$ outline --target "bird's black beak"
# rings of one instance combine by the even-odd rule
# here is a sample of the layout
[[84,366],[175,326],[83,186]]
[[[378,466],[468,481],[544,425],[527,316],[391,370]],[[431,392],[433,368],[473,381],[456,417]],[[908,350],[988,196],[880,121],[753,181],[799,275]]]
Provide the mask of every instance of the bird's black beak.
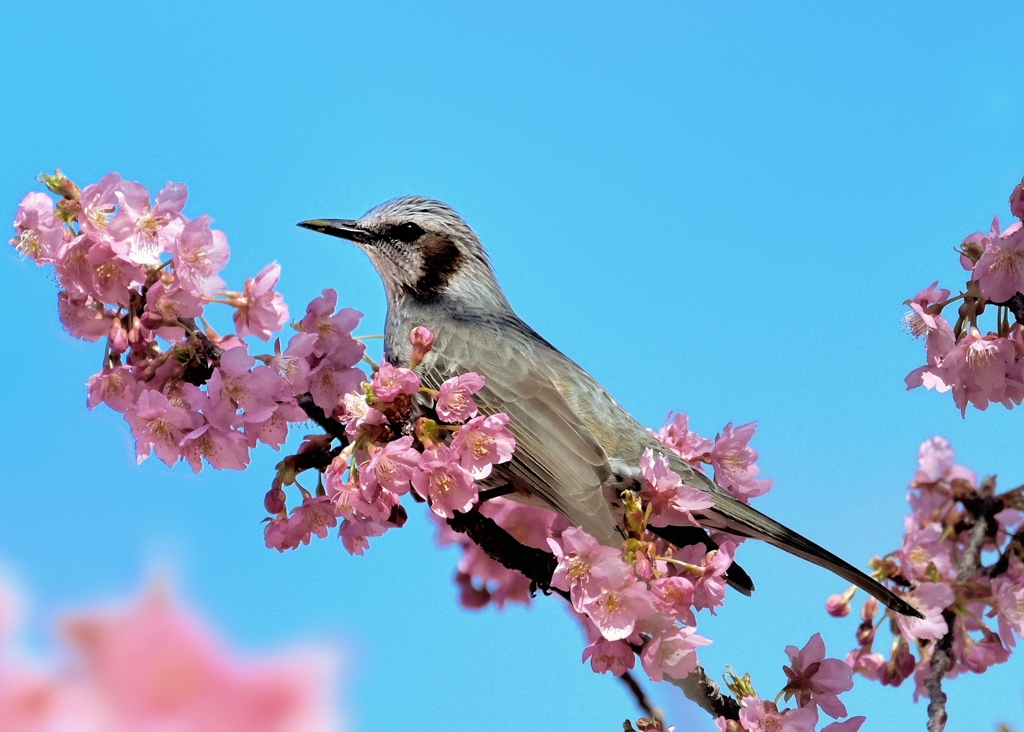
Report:
[[353,220],[331,219],[315,219],[299,222],[298,226],[351,241],[357,244],[367,243],[370,239],[369,233],[360,227],[357,221]]

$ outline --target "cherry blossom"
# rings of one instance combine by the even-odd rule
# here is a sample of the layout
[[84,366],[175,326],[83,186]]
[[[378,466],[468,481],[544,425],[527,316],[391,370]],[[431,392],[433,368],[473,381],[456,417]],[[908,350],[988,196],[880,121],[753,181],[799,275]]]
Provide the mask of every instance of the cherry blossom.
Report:
[[485,378],[474,372],[470,372],[448,380],[441,384],[435,408],[439,417],[448,422],[463,422],[477,415],[478,408],[471,396],[485,386]]
[[264,341],[269,341],[273,333],[282,329],[288,320],[289,312],[282,295],[274,290],[280,278],[281,267],[276,262],[268,265],[254,278],[250,278],[245,281],[243,292],[231,300],[236,309],[233,317],[237,335],[241,338],[252,335]]

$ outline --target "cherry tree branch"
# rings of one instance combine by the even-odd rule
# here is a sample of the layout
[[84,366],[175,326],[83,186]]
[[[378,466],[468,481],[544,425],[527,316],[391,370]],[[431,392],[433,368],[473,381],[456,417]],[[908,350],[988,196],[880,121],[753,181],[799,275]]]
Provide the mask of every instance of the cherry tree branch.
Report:
[[308,417],[328,434],[340,441],[343,447],[349,444],[348,437],[343,424],[337,420],[328,416],[322,408],[315,404],[311,395],[307,393],[297,398],[298,406],[305,412]]
[[[947,624],[948,632],[934,645],[929,670],[924,682],[929,698],[927,732],[943,732],[948,718],[946,707],[947,696],[942,689],[942,679],[953,664],[952,652],[955,614],[949,610],[943,610],[943,617]],[[972,578],[981,568],[980,556],[988,530],[988,516],[983,515],[975,517],[975,524],[971,527],[969,542],[957,565],[957,580],[963,582]]]

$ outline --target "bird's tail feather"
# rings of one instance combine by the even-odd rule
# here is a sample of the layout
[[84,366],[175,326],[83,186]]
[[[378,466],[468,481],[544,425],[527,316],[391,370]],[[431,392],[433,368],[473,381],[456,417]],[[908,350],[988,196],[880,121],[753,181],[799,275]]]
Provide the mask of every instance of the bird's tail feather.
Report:
[[714,491],[712,495],[715,501],[714,509],[705,513],[698,519],[701,525],[736,535],[765,541],[787,552],[827,569],[863,590],[893,610],[901,614],[914,617],[923,617],[919,611],[889,589],[834,554],[751,507],[722,492]]

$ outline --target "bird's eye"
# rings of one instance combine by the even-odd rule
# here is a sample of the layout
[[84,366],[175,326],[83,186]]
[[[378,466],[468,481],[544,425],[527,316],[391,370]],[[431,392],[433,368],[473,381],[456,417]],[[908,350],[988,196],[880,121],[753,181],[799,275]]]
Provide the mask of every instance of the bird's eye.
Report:
[[424,232],[420,226],[411,222],[407,222],[391,227],[387,233],[390,237],[406,243],[410,243],[418,239]]

